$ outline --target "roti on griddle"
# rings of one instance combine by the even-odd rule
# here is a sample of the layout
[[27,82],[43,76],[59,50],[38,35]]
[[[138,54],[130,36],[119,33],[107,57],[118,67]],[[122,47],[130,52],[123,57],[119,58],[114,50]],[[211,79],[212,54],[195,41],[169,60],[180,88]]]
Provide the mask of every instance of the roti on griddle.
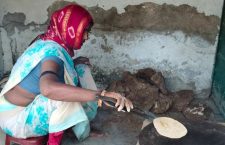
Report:
[[187,134],[187,130],[185,126],[176,120],[168,117],[159,117],[153,120],[153,124],[158,133],[163,136],[170,138],[177,139],[182,137],[186,135]]

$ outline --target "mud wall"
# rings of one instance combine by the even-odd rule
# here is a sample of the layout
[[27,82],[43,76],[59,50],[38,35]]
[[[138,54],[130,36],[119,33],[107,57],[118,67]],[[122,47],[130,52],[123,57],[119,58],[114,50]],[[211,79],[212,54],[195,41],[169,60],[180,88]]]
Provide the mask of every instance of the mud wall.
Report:
[[[92,0],[77,0],[76,2],[86,7],[94,17],[95,23],[90,39],[81,50],[76,52],[77,56],[82,55],[90,58],[94,68],[96,79],[101,80],[104,76],[105,81],[118,78],[123,71],[127,71],[136,72],[138,69],[150,67],[162,72],[166,79],[168,89],[176,91],[182,89],[193,89],[198,97],[208,97],[211,89],[211,78],[216,50],[219,27],[222,10],[223,0],[201,0],[197,1],[193,0],[140,0],[136,1],[130,0],[126,0],[113,2],[100,0],[96,1]],[[29,44],[31,40],[46,29],[48,22],[48,18],[53,11],[69,3],[68,1],[56,1],[52,0],[46,1],[22,0],[18,1],[12,0],[5,1],[1,0],[0,9],[0,77],[4,74],[8,73],[17,59]]]

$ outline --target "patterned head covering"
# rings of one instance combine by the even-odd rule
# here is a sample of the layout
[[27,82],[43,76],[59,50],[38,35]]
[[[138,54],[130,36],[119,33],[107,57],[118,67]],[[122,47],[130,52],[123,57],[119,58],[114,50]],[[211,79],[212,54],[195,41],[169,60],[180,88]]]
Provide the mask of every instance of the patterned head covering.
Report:
[[54,12],[51,17],[49,26],[48,27],[47,32],[39,37],[44,40],[52,40],[60,44],[70,55],[70,56],[74,56],[74,49],[80,49],[82,45],[83,41],[83,35],[84,31],[93,25],[93,20],[91,16],[87,10],[80,6],[76,4],[72,4],[65,6],[65,7]]

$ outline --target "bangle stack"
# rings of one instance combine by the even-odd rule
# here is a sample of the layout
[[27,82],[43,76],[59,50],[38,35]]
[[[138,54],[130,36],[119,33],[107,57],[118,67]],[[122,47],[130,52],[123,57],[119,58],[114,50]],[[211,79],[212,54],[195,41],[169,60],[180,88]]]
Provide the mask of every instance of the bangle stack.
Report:
[[102,90],[101,94],[99,95],[104,96],[105,96],[106,90]]
[[[98,98],[100,97],[97,95],[96,98],[98,106],[98,107],[102,107],[102,100]],[[105,96],[106,90],[102,90],[100,94],[100,96]]]

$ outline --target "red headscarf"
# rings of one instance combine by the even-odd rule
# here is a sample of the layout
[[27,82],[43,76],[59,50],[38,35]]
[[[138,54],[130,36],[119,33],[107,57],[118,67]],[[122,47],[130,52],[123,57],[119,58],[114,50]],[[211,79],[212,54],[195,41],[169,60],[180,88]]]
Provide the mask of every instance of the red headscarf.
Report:
[[74,56],[74,49],[80,49],[82,45],[83,41],[83,34],[85,30],[86,29],[87,29],[93,24],[93,20],[91,16],[87,10],[80,6],[75,4],[70,4],[61,9],[54,12],[51,17],[47,32],[39,37],[44,40],[52,40],[60,44],[70,55],[70,56]]

